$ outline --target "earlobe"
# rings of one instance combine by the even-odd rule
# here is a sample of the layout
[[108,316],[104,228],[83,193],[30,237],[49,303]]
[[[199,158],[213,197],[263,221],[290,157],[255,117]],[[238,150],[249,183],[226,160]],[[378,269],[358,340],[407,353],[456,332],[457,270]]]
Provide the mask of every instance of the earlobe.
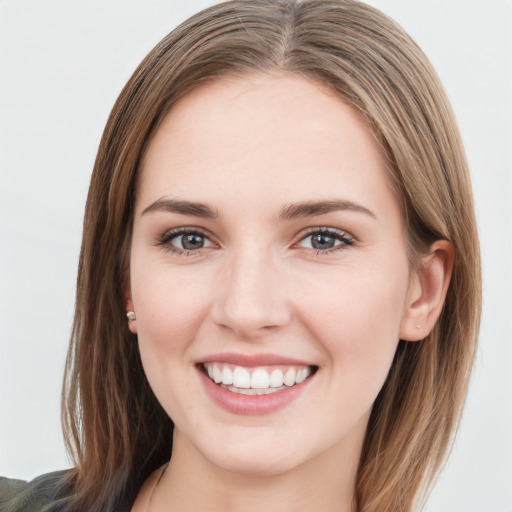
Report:
[[134,334],[137,334],[137,327],[135,311],[133,303],[131,296],[131,290],[129,286],[130,285],[126,285],[124,292],[125,306],[126,316],[129,330]]
[[440,240],[432,244],[428,254],[422,258],[421,266],[411,277],[406,305],[401,325],[400,338],[407,341],[418,341],[423,339],[430,333],[441,313],[452,274],[454,259],[454,248],[447,240]]

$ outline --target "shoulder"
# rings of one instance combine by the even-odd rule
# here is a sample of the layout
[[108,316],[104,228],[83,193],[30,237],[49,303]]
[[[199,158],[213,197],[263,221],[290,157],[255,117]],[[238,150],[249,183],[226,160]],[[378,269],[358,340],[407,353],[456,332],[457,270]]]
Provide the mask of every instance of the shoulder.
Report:
[[29,482],[21,480],[11,479],[0,477],[0,512],[43,512],[55,509],[54,504],[63,478],[67,471],[60,471],[50,473],[40,476]]

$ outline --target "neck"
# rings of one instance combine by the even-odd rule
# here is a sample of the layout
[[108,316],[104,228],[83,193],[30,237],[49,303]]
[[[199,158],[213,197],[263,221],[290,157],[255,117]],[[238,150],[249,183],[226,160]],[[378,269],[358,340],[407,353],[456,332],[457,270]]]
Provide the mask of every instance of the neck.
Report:
[[207,510],[211,512],[221,512],[244,510],[244,512],[254,512],[264,510],[268,512],[284,512],[300,510],[355,512],[354,494],[356,475],[362,440],[358,444],[356,450],[351,442],[351,450],[332,449],[286,472],[275,475],[240,474],[220,468],[204,458],[186,438],[177,432],[174,439],[172,459],[153,496],[150,512],[157,511]]

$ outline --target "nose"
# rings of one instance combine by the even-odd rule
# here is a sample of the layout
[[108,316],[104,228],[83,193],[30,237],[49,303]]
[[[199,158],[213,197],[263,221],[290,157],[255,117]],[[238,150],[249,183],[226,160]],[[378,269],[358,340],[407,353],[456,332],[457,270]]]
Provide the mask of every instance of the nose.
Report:
[[286,325],[291,317],[289,305],[287,301],[285,276],[280,271],[270,255],[250,253],[239,254],[227,259],[223,271],[218,274],[218,291],[213,308],[213,319],[218,326],[235,334],[239,337],[249,340],[255,340]]

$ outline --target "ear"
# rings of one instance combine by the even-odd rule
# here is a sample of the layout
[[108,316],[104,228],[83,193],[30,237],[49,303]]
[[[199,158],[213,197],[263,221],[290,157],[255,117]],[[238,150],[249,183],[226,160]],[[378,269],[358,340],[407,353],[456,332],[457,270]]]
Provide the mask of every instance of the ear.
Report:
[[[125,309],[126,313],[130,312],[135,312],[133,302],[131,296],[131,289],[129,284],[126,284],[124,289]],[[129,329],[133,334],[137,334],[137,325],[136,318],[132,319],[127,319]]]
[[422,258],[419,269],[414,271],[410,279],[408,294],[401,325],[400,338],[407,341],[418,341],[426,338],[433,328],[442,311],[453,268],[454,256],[454,248],[447,240],[438,240],[431,246],[428,254]]

